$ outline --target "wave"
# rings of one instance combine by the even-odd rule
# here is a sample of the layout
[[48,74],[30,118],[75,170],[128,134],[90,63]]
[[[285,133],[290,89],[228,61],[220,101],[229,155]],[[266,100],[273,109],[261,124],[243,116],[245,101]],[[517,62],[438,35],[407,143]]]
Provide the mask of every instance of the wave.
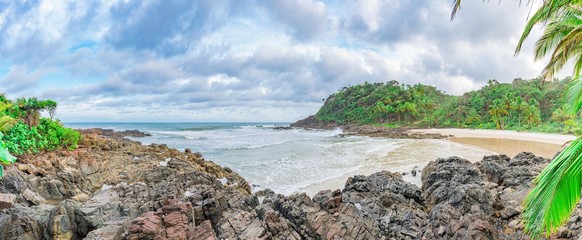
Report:
[[207,131],[217,130],[228,129],[235,129],[239,126],[201,126],[199,127],[191,127],[181,128],[176,130],[177,132],[182,131],[196,131],[194,132]]
[[311,140],[310,138],[306,138],[302,139],[296,139],[280,141],[254,145],[248,146],[227,147],[221,147],[214,149],[217,150],[231,151],[238,150],[242,150],[259,149],[274,146],[281,145],[289,143]]
[[328,171],[324,174],[320,174],[321,178],[314,179],[312,178],[307,178],[296,182],[292,184],[279,184],[273,183],[274,179],[270,176],[266,177],[267,182],[262,187],[272,188],[275,192],[284,194],[285,195],[289,195],[294,193],[303,192],[307,191],[310,195],[313,195],[320,190],[328,189],[324,186],[331,184],[332,185],[338,185],[334,188],[341,188],[345,182],[347,176],[351,175],[359,171],[362,165],[357,165],[352,167],[340,169],[336,169],[336,171]]

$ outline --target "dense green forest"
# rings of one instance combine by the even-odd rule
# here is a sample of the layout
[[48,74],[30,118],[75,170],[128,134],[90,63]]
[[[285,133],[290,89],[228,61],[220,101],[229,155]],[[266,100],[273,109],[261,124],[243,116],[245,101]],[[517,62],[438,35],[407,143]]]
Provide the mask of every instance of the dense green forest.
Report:
[[328,122],[335,122],[339,124],[380,124],[392,127],[450,127],[523,130],[547,132],[563,132],[578,133],[580,123],[579,119],[567,114],[566,107],[562,102],[561,95],[571,78],[549,82],[538,79],[525,80],[521,79],[516,79],[510,83],[500,83],[495,80],[489,80],[487,85],[478,90],[469,92],[461,96],[449,95],[434,87],[420,84],[412,85],[400,84],[394,80],[386,83],[366,83],[344,88],[328,97],[316,115],[317,120]]
[[[64,127],[59,120],[54,119],[54,115],[56,111],[57,105],[56,101],[48,100],[41,101],[34,98],[23,98],[12,101],[0,94],[0,162],[7,164],[13,163],[16,159],[11,154],[19,155],[26,154],[35,154],[47,151],[51,151],[65,149],[75,149],[81,138],[80,133],[69,128]],[[41,111],[46,111],[50,118],[41,118]],[[3,167],[0,163],[0,176],[2,176]]]

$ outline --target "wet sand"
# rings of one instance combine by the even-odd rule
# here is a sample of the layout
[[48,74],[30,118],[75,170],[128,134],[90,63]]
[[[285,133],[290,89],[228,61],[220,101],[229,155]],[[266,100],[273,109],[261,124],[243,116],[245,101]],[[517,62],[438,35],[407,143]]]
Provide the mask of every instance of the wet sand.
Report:
[[518,152],[532,152],[537,155],[552,158],[556,153],[562,149],[562,145],[567,142],[576,139],[573,135],[552,134],[519,132],[506,130],[492,130],[470,129],[417,129],[409,131],[425,133],[439,133],[445,135],[453,135],[449,140],[453,142],[476,146],[485,149],[501,154],[505,154],[511,157],[515,156]]
[[517,140],[511,139],[487,138],[456,138],[454,137],[449,139],[450,141],[459,143],[464,144],[476,146],[482,148],[501,154],[505,154],[508,156],[512,157],[521,152],[531,152],[538,156],[542,156],[548,158],[553,158],[554,155],[562,149],[561,145],[541,142]]

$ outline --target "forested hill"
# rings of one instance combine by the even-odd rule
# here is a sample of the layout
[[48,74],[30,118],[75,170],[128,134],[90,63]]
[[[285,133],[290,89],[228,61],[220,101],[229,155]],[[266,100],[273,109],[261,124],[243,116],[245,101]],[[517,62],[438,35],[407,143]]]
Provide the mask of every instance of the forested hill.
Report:
[[479,90],[468,92],[461,96],[448,95],[435,87],[421,84],[411,85],[400,84],[395,81],[384,83],[368,83],[344,88],[333,94],[326,99],[324,104],[314,117],[319,121],[338,124],[382,124],[388,126],[401,127],[405,126],[416,127],[451,127],[497,129],[527,130],[549,132],[573,132],[578,130],[578,119],[572,119],[565,111],[561,96],[569,80],[569,78],[562,80],[556,80],[552,82],[543,82],[539,79],[525,80],[517,79],[510,83],[500,83],[494,80],[490,80],[487,85]]

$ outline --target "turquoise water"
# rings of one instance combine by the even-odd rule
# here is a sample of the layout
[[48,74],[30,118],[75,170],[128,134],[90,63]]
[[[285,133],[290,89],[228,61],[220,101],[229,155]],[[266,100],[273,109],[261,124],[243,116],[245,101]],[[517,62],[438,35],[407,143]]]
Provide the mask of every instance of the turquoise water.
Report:
[[[95,127],[113,129],[118,131],[135,129],[150,133],[152,137],[131,138],[144,144],[158,143],[182,150],[186,148],[202,153],[205,158],[233,169],[254,185],[254,190],[269,188],[279,193],[288,194],[299,191],[304,191],[311,195],[320,190],[342,188],[347,178],[357,174],[369,174],[383,170],[398,172],[409,171],[416,167],[421,168],[428,162],[437,158],[455,155],[474,161],[480,160],[483,156],[492,152],[443,140],[411,140],[376,138],[360,136],[341,137],[342,130],[307,130],[301,129],[279,130],[273,128],[279,126],[288,126],[288,123],[65,123],[66,126],[74,128],[91,128]],[[418,184],[421,177],[413,177],[408,174],[405,179]]]

